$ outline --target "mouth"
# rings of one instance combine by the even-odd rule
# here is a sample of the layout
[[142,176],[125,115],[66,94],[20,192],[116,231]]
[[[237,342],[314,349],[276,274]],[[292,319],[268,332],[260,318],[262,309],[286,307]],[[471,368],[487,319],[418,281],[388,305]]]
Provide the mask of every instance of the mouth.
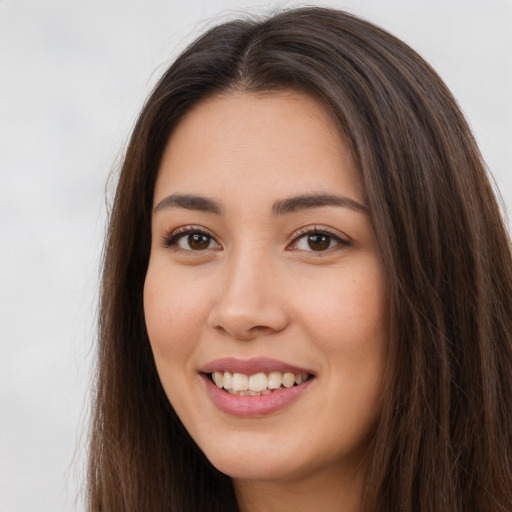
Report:
[[298,373],[273,371],[267,373],[261,372],[250,374],[217,370],[208,374],[211,381],[219,388],[233,395],[244,396],[258,396],[267,395],[281,389],[288,389],[300,385],[314,376],[303,371]]
[[316,379],[316,374],[310,370],[285,363],[274,359],[262,358],[243,360],[232,358],[224,358],[212,362],[201,368],[200,375],[205,385],[206,392],[215,405],[223,412],[233,416],[252,417],[262,417],[272,413],[276,413],[307,395],[312,384]]

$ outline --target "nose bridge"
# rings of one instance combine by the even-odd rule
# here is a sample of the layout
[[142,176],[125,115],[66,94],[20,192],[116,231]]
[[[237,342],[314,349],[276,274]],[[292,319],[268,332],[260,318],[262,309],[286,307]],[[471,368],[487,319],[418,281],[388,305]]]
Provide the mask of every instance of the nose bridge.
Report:
[[251,339],[255,337],[280,331],[286,326],[288,320],[285,305],[279,286],[280,276],[278,263],[267,246],[255,244],[246,244],[233,251],[226,259],[222,275],[222,281],[217,292],[216,300],[212,308],[209,321],[212,327],[225,332],[238,339]]

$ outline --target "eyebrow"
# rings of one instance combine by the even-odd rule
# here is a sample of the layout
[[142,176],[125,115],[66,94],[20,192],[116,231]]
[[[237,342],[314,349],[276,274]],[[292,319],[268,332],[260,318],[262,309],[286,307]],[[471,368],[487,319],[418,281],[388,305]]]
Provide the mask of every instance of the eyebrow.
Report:
[[[338,195],[318,193],[320,194],[308,194],[300,195],[276,201],[272,206],[272,213],[277,216],[289,214],[297,211],[328,206],[343,207],[348,208],[357,212],[368,213],[368,207],[348,197]],[[220,215],[224,214],[224,210],[220,203],[210,198],[202,196],[187,194],[173,194],[161,200],[154,209],[155,213],[166,209],[177,208],[182,208]]]
[[223,213],[223,209],[220,204],[212,199],[201,196],[186,194],[173,194],[160,201],[154,209],[154,213],[171,208],[182,208],[190,210],[193,210],[220,215]]
[[351,209],[358,212],[367,213],[368,211],[368,207],[350,198],[343,196],[331,194],[312,194],[308,195],[300,195],[275,202],[272,207],[272,211],[274,215],[283,215],[306,209],[329,206],[343,207]]

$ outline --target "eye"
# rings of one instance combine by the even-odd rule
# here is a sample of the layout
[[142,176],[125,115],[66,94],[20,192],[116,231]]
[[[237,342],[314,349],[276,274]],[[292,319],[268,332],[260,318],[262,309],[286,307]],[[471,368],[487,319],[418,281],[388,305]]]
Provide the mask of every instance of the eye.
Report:
[[331,249],[333,249],[339,246],[347,246],[351,244],[339,236],[329,231],[316,228],[307,228],[296,235],[295,239],[289,247],[292,249],[297,249],[302,251],[325,252]]
[[210,249],[220,249],[221,247],[216,241],[210,233],[196,227],[183,227],[173,231],[169,236],[164,238],[163,242],[165,247],[175,248],[177,250],[194,252],[203,251]]

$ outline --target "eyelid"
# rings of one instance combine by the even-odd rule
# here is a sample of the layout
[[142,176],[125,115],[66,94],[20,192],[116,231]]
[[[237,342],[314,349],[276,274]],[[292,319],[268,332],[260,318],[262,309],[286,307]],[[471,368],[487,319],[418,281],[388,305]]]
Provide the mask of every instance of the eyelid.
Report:
[[[350,246],[351,244],[351,238],[344,233],[338,230],[326,226],[318,225],[309,225],[298,229],[290,237],[291,241],[287,246],[287,250],[293,250],[292,246],[305,236],[313,234],[324,234],[330,237],[343,247]],[[303,251],[314,253],[315,256],[320,256],[323,254],[330,252],[338,247],[338,245],[323,251]]]
[[[188,253],[200,253],[212,249],[206,249],[202,251],[198,251],[183,249],[177,246],[178,239],[191,234],[202,234],[209,237],[222,249],[221,245],[213,234],[207,229],[199,225],[184,225],[164,234],[161,239],[162,246],[165,248],[171,248],[178,252],[180,251]],[[214,249],[218,251],[218,248]]]
[[[330,253],[337,249],[351,245],[351,239],[344,233],[338,230],[325,226],[315,224],[302,227],[295,231],[290,237],[290,242],[286,245],[286,250],[297,250],[306,253],[314,253],[309,256],[320,256],[327,253]],[[164,248],[171,248],[177,252],[192,253],[196,254],[205,253],[208,251],[222,249],[222,246],[212,232],[202,226],[193,224],[194,225],[185,225],[174,229],[162,236],[161,243]],[[305,250],[294,247],[303,237],[313,234],[324,234],[336,241],[336,245],[323,251]],[[185,249],[178,246],[177,243],[181,238],[191,234],[200,234],[208,236],[218,247],[201,250]]]

